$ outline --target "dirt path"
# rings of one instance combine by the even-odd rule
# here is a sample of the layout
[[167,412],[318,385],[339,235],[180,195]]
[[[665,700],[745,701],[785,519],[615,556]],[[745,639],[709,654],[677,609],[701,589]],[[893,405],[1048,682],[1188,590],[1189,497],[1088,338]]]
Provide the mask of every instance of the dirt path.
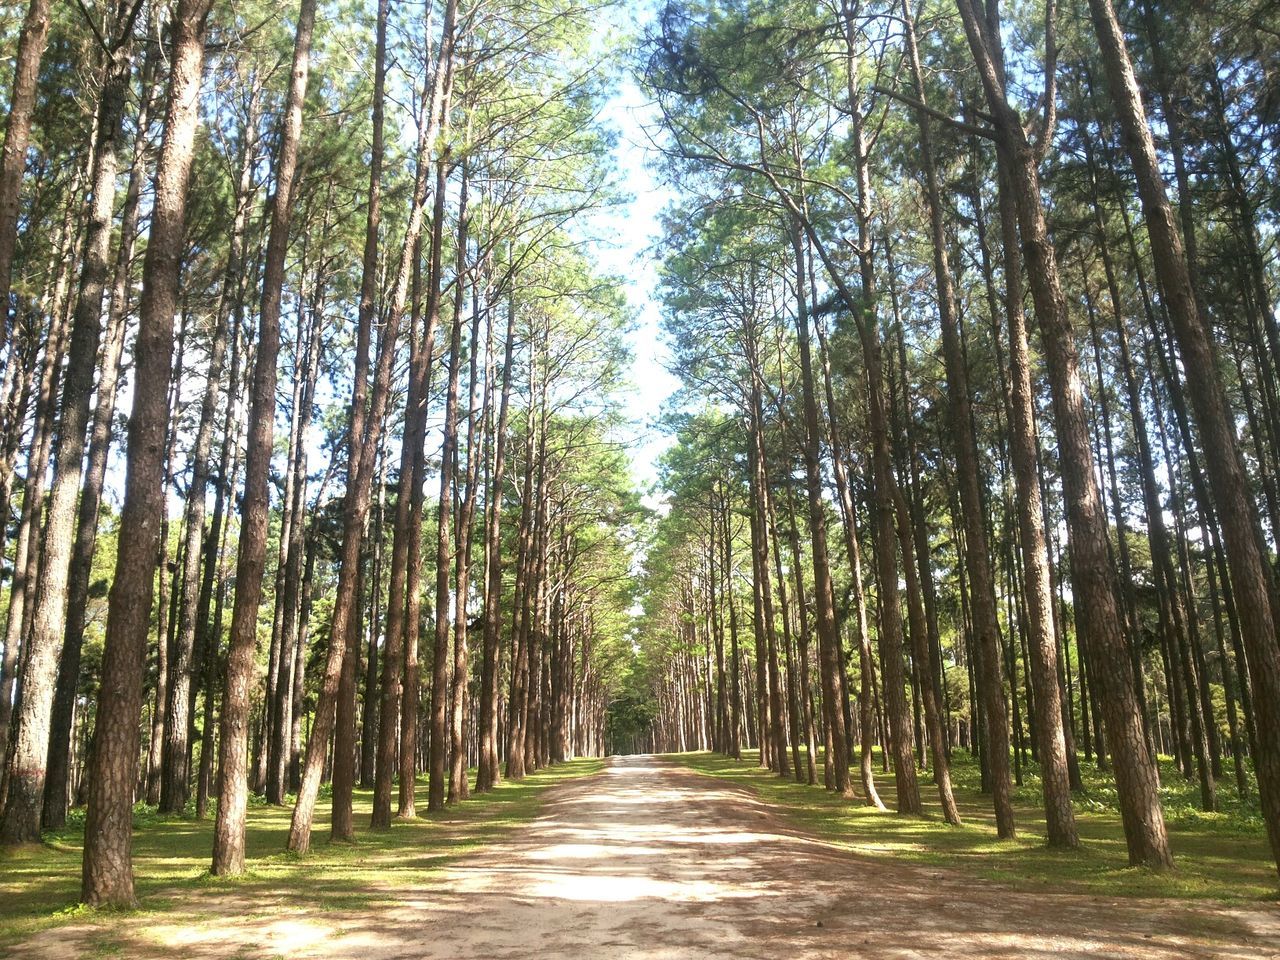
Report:
[[[1026,895],[935,869],[863,860],[799,834],[753,797],[708,778],[646,758],[628,758],[592,778],[571,781],[548,793],[542,816],[501,845],[472,853],[447,866],[437,882],[408,889],[397,887],[393,871],[385,880],[386,905],[325,913],[312,911],[256,913],[246,904],[197,902],[203,918],[192,924],[173,923],[180,907],[162,923],[139,921],[126,933],[125,956],[494,960],[535,957],[544,960],[833,957],[898,958],[1230,958],[1280,958],[1280,910],[1263,905],[1247,908],[1169,901],[1110,900],[1080,895]],[[15,955],[48,957],[80,955],[85,944],[72,930],[50,931]]]

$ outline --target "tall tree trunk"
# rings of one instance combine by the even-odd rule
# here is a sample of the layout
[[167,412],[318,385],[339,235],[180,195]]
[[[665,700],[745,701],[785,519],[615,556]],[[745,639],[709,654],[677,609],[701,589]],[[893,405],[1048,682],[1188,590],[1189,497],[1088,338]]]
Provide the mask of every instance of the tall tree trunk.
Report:
[[[476,434],[479,375],[481,309],[478,290],[473,296],[472,319],[470,331],[465,483],[460,494],[454,576],[454,668],[450,723],[450,761],[446,802],[453,803],[468,796],[466,731],[465,726],[469,688],[468,623],[467,617],[475,494],[480,454]],[[464,160],[460,190],[457,267],[455,275],[455,317],[461,317],[465,286],[468,168]],[[455,441],[455,475],[458,460]],[[490,313],[487,304],[484,313]]]
[[93,382],[101,330],[102,306],[110,271],[110,252],[116,181],[116,161],[131,72],[133,19],[139,5],[122,0],[114,11],[97,114],[90,189],[91,200],[78,293],[73,319],[57,427],[59,436],[44,536],[44,557],[36,587],[31,631],[27,643],[21,698],[11,752],[6,801],[0,825],[0,843],[38,842],[60,650],[64,637],[69,570]]
[[[3,152],[0,156],[0,350],[8,343],[10,331],[9,312],[13,259],[16,246],[20,193],[35,105],[41,60],[47,43],[50,24],[50,0],[31,0],[20,31],[15,59],[14,77],[10,91]],[[11,350],[5,369],[5,379],[18,375],[15,351]]]
[[[450,344],[441,458],[435,567],[434,643],[432,664],[429,756],[428,811],[443,809],[446,789],[446,766],[448,743],[447,717],[450,623],[450,597],[449,580],[452,557],[451,530],[453,523],[453,488],[455,459],[457,455],[457,412],[460,375],[462,318],[455,314],[451,324]],[[434,293],[438,312],[440,277],[439,242],[434,245],[430,294]],[[443,198],[445,159],[440,159],[436,194]],[[463,616],[462,611],[456,611],[454,616]],[[436,212],[443,213],[439,205]]]
[[[370,500],[377,437],[386,409],[397,339],[404,316],[428,191],[428,151],[439,134],[444,98],[444,76],[452,67],[457,0],[448,0],[427,119],[420,129],[416,148],[417,172],[402,251],[382,336],[369,408],[365,410],[369,345],[374,310],[361,310],[348,437],[348,480],[344,504],[343,535],[338,582],[325,667],[290,830],[288,849],[301,853],[309,850],[312,821],[330,735],[334,726],[337,690],[344,656],[348,622],[352,615],[357,567]],[[412,770],[412,745],[401,740],[402,763],[407,752]],[[413,778],[402,778],[401,789],[413,797]]]
[[[201,585],[200,570],[207,489],[213,474],[210,458],[215,413],[233,315],[228,290],[239,292],[252,187],[252,171],[256,152],[248,141],[250,127],[246,125],[230,244],[224,282],[214,314],[209,364],[191,460],[193,465],[184,518],[183,565],[177,631],[169,666],[171,676],[165,722],[165,738],[160,803],[161,813],[180,813],[185,807],[189,792],[190,720],[197,688],[195,682],[197,617]],[[249,115],[255,114],[256,95]]]
[[374,786],[377,739],[378,697],[378,643],[381,626],[382,612],[380,607],[384,508],[385,500],[386,462],[384,442],[378,458],[379,465],[374,517],[372,521],[373,538],[369,546],[371,582],[369,593],[368,624],[366,635],[365,661],[363,665],[359,770],[359,784],[362,789],[370,789]]
[[1064,702],[1059,686],[1057,637],[1042,490],[1039,477],[1035,404],[1031,381],[1028,339],[1023,309],[1022,264],[1019,253],[1017,216],[1007,184],[1000,184],[998,200],[1006,291],[1002,303],[995,293],[981,210],[978,228],[992,324],[998,324],[1002,305],[1009,351],[1008,428],[1023,579],[1031,679],[1034,692],[1033,725],[1039,753],[1048,845],[1073,849],[1079,842],[1070,796],[1073,750],[1068,747],[1069,725],[1063,723]]
[[[378,289],[377,265],[378,239],[381,211],[381,177],[384,155],[384,129],[387,29],[389,0],[378,0],[375,34],[375,64],[372,111],[372,134],[368,200],[366,210],[366,226],[363,250],[359,311],[360,336],[367,340],[375,312]],[[387,829],[390,825],[390,798],[394,771],[402,672],[401,632],[398,626],[403,609],[403,597],[392,588],[388,592],[379,699],[378,741],[374,777],[374,793],[371,829]],[[402,462],[402,479],[397,500],[397,512],[407,493]],[[403,577],[403,572],[396,569],[394,532],[390,575]],[[363,370],[356,375],[362,381],[367,374]]]
[[721,516],[723,534],[721,541],[721,561],[720,570],[723,581],[722,590],[728,609],[730,649],[731,695],[730,739],[728,746],[729,755],[736,760],[741,760],[743,720],[742,672],[738,638],[737,607],[733,590],[733,578],[735,569],[732,558],[732,526],[728,509],[722,509]]
[[362,610],[365,559],[361,558],[358,570],[353,610],[348,622],[348,634],[338,690],[333,748],[333,768],[331,802],[331,840],[350,841],[354,839],[353,811],[353,796],[356,768],[355,745],[355,719],[356,677],[363,624]]
[[182,386],[185,370],[185,359],[192,313],[184,302],[181,313],[169,400],[170,409],[168,435],[164,460],[163,486],[166,506],[160,528],[160,554],[158,560],[156,614],[156,675],[155,696],[150,725],[150,735],[143,780],[144,800],[147,805],[158,805],[160,800],[162,751],[166,716],[171,682],[169,654],[172,648],[172,627],[176,594],[172,588],[169,566],[170,519],[167,508],[168,493],[173,484],[176,466],[179,429],[181,424]]
[[[805,778],[809,784],[816,784],[817,735],[813,705],[811,685],[810,645],[811,635],[808,619],[806,594],[804,588],[804,573],[801,560],[798,529],[791,490],[789,471],[784,474],[784,491],[787,501],[786,508],[797,621],[800,677],[800,711],[803,727],[803,738],[807,749]],[[783,595],[781,558],[779,549],[775,559],[780,585],[780,591]]]
[[[422,444],[423,371],[422,344],[417,332],[420,277],[419,257],[415,251],[413,266],[413,302],[409,338],[409,378],[392,535],[382,671],[379,702],[379,740],[376,764],[371,829],[389,829],[391,821],[391,789],[396,770],[397,741],[402,731],[402,698],[408,699],[408,684],[417,685],[416,633],[409,633],[406,624],[407,611],[406,582],[409,578],[409,558],[414,552],[410,513],[421,486],[419,450]],[[414,789],[404,774],[406,764],[411,772],[414,768],[409,741],[401,741],[400,746],[400,816],[413,816]],[[376,279],[373,246],[366,246],[370,294],[368,318],[372,318]],[[362,312],[362,324],[368,321]]]
[[1119,288],[1102,217],[1101,201],[1098,195],[1091,147],[1086,146],[1086,157],[1090,166],[1090,183],[1095,212],[1094,219],[1097,232],[1097,247],[1104,270],[1120,352],[1121,366],[1137,449],[1152,562],[1156,582],[1162,631],[1171,652],[1178,652],[1182,668],[1183,684],[1187,691],[1204,809],[1213,810],[1216,805],[1215,788],[1208,753],[1208,745],[1204,723],[1213,719],[1211,714],[1202,715],[1193,698],[1192,688],[1202,686],[1191,679],[1192,664],[1186,655],[1187,631],[1193,614],[1185,604],[1173,569],[1168,534],[1164,521],[1164,511],[1156,481],[1155,464],[1141,403],[1138,380],[1133,365],[1125,323],[1122,314]]
[[[0,757],[8,758],[15,700],[21,700],[21,687],[16,683],[27,653],[25,641],[28,636],[41,551],[40,528],[61,368],[66,352],[70,320],[62,305],[62,289],[71,265],[76,260],[74,235],[76,202],[68,202],[59,238],[66,252],[57,279],[53,282],[49,322],[35,395],[33,419],[16,541],[4,639],[3,679],[0,683]],[[0,773],[0,798],[6,797],[10,766],[6,763]]]
[[[299,310],[294,353],[294,382],[288,454],[281,515],[280,545],[276,578],[273,628],[274,670],[269,668],[267,698],[263,706],[266,735],[259,761],[262,771],[263,790],[269,803],[283,804],[285,788],[296,645],[298,634],[298,608],[305,542],[307,479],[307,432],[312,421],[325,321],[325,299],[330,267],[323,256],[316,262],[305,324]],[[322,218],[322,232],[330,226],[327,211]]]
[[[765,516],[762,521],[767,525],[769,553],[773,562],[769,575],[776,578],[782,626],[782,643],[785,651],[787,708],[790,730],[790,742],[795,779],[800,783],[816,784],[816,738],[809,736],[810,727],[804,717],[797,681],[798,671],[793,656],[792,615],[786,580],[783,569],[774,498],[771,494],[767,465],[762,462],[766,480],[762,488],[765,498]],[[806,749],[805,756],[801,756],[802,741]]]
[[[858,699],[860,746],[859,751],[859,769],[865,805],[884,810],[884,805],[875,786],[873,768],[873,753],[875,734],[872,687],[873,659],[862,575],[861,547],[858,541],[856,511],[845,461],[846,454],[835,402],[827,337],[820,322],[815,326],[818,333],[833,469],[839,502],[855,607],[859,668],[859,684]],[[802,661],[808,660],[802,653]],[[797,579],[799,574],[797,558]]]
[[760,383],[762,379],[759,360],[752,346],[749,428],[750,432],[749,448],[751,463],[751,536],[754,588],[758,595],[760,621],[756,630],[762,637],[761,651],[765,660],[764,667],[769,723],[766,731],[770,749],[771,767],[781,776],[790,776],[784,725],[784,708],[778,674],[777,637],[769,560],[768,501],[768,478],[765,467],[763,411]]
[[[69,775],[72,733],[93,557],[111,440],[116,398],[128,318],[128,303],[143,177],[146,173],[147,140],[142,135],[135,138],[129,178],[121,217],[120,240],[114,272],[84,479],[77,516],[75,539],[68,574],[66,623],[53,710],[42,823],[44,829],[59,829],[65,825],[69,796]],[[144,94],[136,123],[141,131],[148,126],[154,97]],[[143,85],[152,81],[158,57],[151,53],[142,69]]]
[[1007,99],[998,20],[979,13],[971,0],[957,0],[970,46],[981,77],[989,107],[995,118],[998,153],[1016,207],[1022,247],[1044,345],[1059,443],[1071,549],[1076,612],[1090,658],[1091,675],[1102,684],[1108,743],[1115,760],[1117,787],[1131,864],[1160,868],[1172,865],[1158,790],[1157,770],[1148,752],[1133,683],[1132,668],[1116,607],[1103,511],[1091,454],[1079,366],[1053,244],[1049,238],[1040,189],[1037,151],[1029,141],[1020,115]]
[[239,416],[242,381],[242,358],[250,349],[244,330],[244,287],[242,274],[236,286],[231,334],[231,364],[223,410],[223,429],[220,446],[214,502],[208,533],[203,544],[204,559],[196,617],[196,648],[199,652],[200,668],[199,684],[204,698],[200,748],[200,763],[197,775],[196,819],[206,819],[208,798],[213,788],[213,766],[215,738],[215,706],[221,667],[220,647],[222,634],[222,619],[228,576],[226,568],[226,548],[229,526],[225,521],[239,466],[242,430]]
[[137,759],[137,724],[141,709],[142,683],[161,516],[164,512],[163,457],[168,415],[167,397],[172,364],[173,330],[185,219],[186,199],[198,114],[198,94],[203,70],[205,29],[212,0],[180,0],[170,23],[172,46],[164,134],[157,170],[135,350],[135,392],[127,443],[127,471],[115,569],[131,571],[131,576],[115,578],[110,591],[100,697],[87,779],[89,786],[81,896],[90,905],[134,906],[135,900],[131,855],[133,791]]
[[826,522],[820,462],[820,442],[822,434],[813,370],[810,342],[810,320],[804,282],[806,273],[799,228],[796,224],[791,232],[798,295],[796,325],[799,348],[805,440],[803,447],[815,593],[815,610],[820,656],[823,660],[823,694],[829,705],[832,757],[835,779],[833,787],[843,797],[854,796],[848,768],[847,732],[842,705],[843,668],[839,658],[833,592],[827,548]]
[[486,552],[488,574],[484,597],[484,643],[481,675],[479,731],[480,749],[477,791],[487,791],[496,786],[499,780],[498,684],[501,673],[501,608],[502,578],[501,519],[508,436],[509,405],[512,381],[516,329],[517,303],[512,292],[508,299],[501,391],[487,507]]
[[506,773],[508,779],[522,779],[525,775],[524,752],[524,718],[527,684],[530,579],[529,574],[532,539],[535,463],[535,452],[537,441],[537,421],[533,414],[537,383],[535,377],[534,350],[531,342],[530,351],[529,403],[526,409],[525,460],[521,491],[521,513],[517,530],[517,549],[515,587],[513,595],[513,612],[511,686],[508,702],[508,738]]
[[[434,327],[426,337],[419,332],[422,295],[421,260],[420,251],[415,256],[413,268],[413,308],[410,321],[414,329],[410,351],[411,377],[409,392],[415,414],[410,418],[410,408],[406,405],[406,429],[413,438],[402,453],[401,474],[409,483],[403,520],[397,512],[398,529],[404,530],[403,623],[400,629],[403,654],[403,678],[399,706],[399,785],[396,815],[404,820],[416,816],[417,771],[423,767],[419,757],[419,735],[421,704],[420,643],[421,639],[423,523],[427,466],[425,451],[425,424],[429,400],[435,333]],[[397,571],[393,569],[391,587],[395,586]],[[393,549],[393,565],[398,556]]]
[[275,168],[275,190],[271,203],[271,220],[264,262],[257,348],[252,382],[242,510],[231,627],[219,739],[219,788],[211,870],[216,875],[238,875],[244,871],[245,813],[247,804],[249,696],[256,650],[257,618],[261,598],[269,517],[269,474],[273,445],[281,308],[292,207],[292,194],[299,150],[317,0],[301,0],[296,28],[291,78],[281,123],[281,136]]
[[[530,581],[531,587],[527,596],[529,613],[526,640],[528,670],[522,729],[524,733],[523,749],[525,772],[536,772],[540,764],[538,745],[543,689],[543,666],[547,641],[548,569],[551,501],[550,492],[552,469],[547,456],[549,409],[549,391],[544,388],[541,393],[538,414],[539,423],[533,519]],[[545,318],[541,335],[543,346],[542,357],[546,382],[550,382],[549,343],[549,318]]]
[[[942,339],[961,514],[965,530],[963,559],[969,576],[971,608],[981,663],[979,691],[985,702],[986,739],[992,795],[998,837],[1007,838],[1017,836],[1010,793],[1008,712],[1000,669],[1002,645],[986,529],[976,441],[973,430],[968,372],[961,342],[954,284],[949,260],[938,176],[934,161],[932,135],[928,117],[922,109],[916,111],[920,150],[918,156],[923,175],[933,252],[933,266]],[[903,0],[902,11],[906,51],[916,97],[925,105],[927,96],[916,40],[914,21],[909,3]]]
[[1220,520],[1251,677],[1255,686],[1259,753],[1255,760],[1261,802],[1274,857],[1280,870],[1280,648],[1277,644],[1274,609],[1275,587],[1258,530],[1258,517],[1236,441],[1231,414],[1217,369],[1209,329],[1197,303],[1183,240],[1166,192],[1152,136],[1123,33],[1110,0],[1089,0],[1089,7],[1128,155],[1133,165],[1160,286],[1179,346]]
[[[434,164],[435,188],[428,256],[427,323],[418,357],[415,438],[410,453],[414,467],[412,491],[409,508],[405,635],[406,681],[402,695],[401,724],[400,817],[412,816],[415,808],[414,787],[418,765],[418,735],[420,704],[420,681],[416,665],[421,611],[421,556],[426,472],[425,429],[436,334],[442,312],[444,229],[448,165],[442,153]],[[442,727],[440,739],[435,724],[436,668],[443,666],[447,670],[447,651],[443,664],[439,659],[440,619],[448,617],[447,598],[444,611],[439,610],[440,573],[437,569],[435,654],[433,660],[430,740],[427,751],[444,746]],[[446,64],[443,59],[437,64],[438,128],[442,132],[448,129],[453,83],[453,56]],[[431,806],[431,783],[436,784],[443,798],[443,782],[437,777],[429,783],[429,810]],[[451,510],[441,509],[441,522],[452,521]],[[433,753],[428,754],[429,776],[434,778]],[[442,454],[442,489],[446,481]]]

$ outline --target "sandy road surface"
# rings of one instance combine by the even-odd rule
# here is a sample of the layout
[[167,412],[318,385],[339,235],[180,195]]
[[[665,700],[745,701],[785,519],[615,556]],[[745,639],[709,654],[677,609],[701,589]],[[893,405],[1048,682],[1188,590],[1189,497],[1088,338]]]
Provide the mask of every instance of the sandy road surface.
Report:
[[[1280,958],[1280,910],[1262,904],[1248,908],[1170,901],[1113,900],[1081,895],[1027,895],[936,869],[862,860],[795,832],[764,804],[715,780],[647,758],[627,758],[597,776],[567,782],[548,793],[541,817],[497,846],[486,847],[453,862],[436,882],[404,889],[387,873],[388,904],[339,912],[291,911],[253,912],[230,898],[192,903],[203,919],[184,927],[172,914],[124,925],[124,956],[498,960],[509,958],[552,960],[707,958],[1018,958]],[[86,940],[74,928],[47,932],[14,954],[21,957],[83,956]]]

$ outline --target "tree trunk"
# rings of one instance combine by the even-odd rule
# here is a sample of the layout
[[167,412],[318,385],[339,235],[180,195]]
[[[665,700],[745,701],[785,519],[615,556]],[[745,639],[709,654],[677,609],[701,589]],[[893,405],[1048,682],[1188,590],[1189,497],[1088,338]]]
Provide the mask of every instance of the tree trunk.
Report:
[[[961,515],[965,530],[964,561],[969,577],[972,614],[980,657],[979,691],[984,700],[991,787],[998,836],[1007,839],[1017,836],[1010,794],[1008,708],[1000,671],[1002,645],[986,529],[976,439],[973,431],[968,373],[961,343],[955,291],[949,259],[938,176],[933,157],[932,132],[925,112],[916,110],[919,135],[919,161],[923,176],[933,252],[933,267],[942,340]],[[916,97],[924,105],[927,95],[916,40],[914,21],[908,1],[902,0],[905,45]]]
[[[417,173],[399,265],[379,349],[371,401],[366,416],[365,403],[369,343],[374,311],[361,311],[350,419],[347,492],[344,503],[343,539],[328,653],[290,830],[288,849],[301,853],[309,850],[311,827],[329,739],[335,720],[336,697],[345,651],[347,625],[352,613],[357,568],[371,494],[376,436],[386,410],[396,342],[404,315],[427,196],[428,170],[427,150],[439,135],[444,76],[451,68],[457,0],[449,0],[446,6],[441,45],[426,124],[421,127],[416,148]],[[412,762],[413,746],[401,738],[401,760]],[[412,778],[402,778],[401,789],[413,794]]]
[[[473,542],[473,515],[480,454],[476,433],[479,378],[478,363],[480,352],[479,336],[481,315],[478,290],[474,293],[469,345],[470,358],[468,392],[465,482],[460,495],[458,517],[454,588],[454,668],[450,723],[450,748],[451,756],[446,800],[450,803],[466,798],[469,792],[467,777],[467,744],[465,738],[466,707],[469,694],[469,675],[467,602],[469,591],[471,553]],[[455,317],[461,318],[465,286],[468,168],[464,160],[460,190],[457,266],[455,277]],[[457,475],[457,444],[455,439],[454,468]]]
[[[146,138],[136,137],[123,208],[118,249],[108,311],[108,318],[90,437],[88,458],[77,516],[75,539],[68,574],[66,625],[53,710],[42,823],[44,829],[60,829],[65,823],[69,802],[68,787],[72,731],[94,551],[104,483],[110,449],[115,405],[128,317],[128,301],[142,185],[146,170]],[[146,129],[151,113],[153,98],[148,95],[143,97],[137,121],[140,129]],[[157,57],[148,56],[142,72],[144,85],[152,79]]]
[[[25,641],[28,635],[41,554],[40,525],[60,373],[66,350],[70,318],[63,310],[60,290],[75,259],[73,234],[77,204],[69,201],[60,236],[65,244],[64,266],[53,284],[49,326],[35,394],[35,405],[16,541],[4,639],[3,681],[0,685],[0,758],[8,758],[14,710],[21,698],[21,688],[17,682],[27,651]],[[0,798],[7,796],[7,782],[11,768],[6,762],[0,773]]]
[[338,691],[333,746],[333,771],[331,801],[331,840],[351,842],[354,838],[353,813],[352,804],[356,770],[355,743],[355,719],[356,677],[363,624],[361,607],[365,579],[363,558],[357,572],[354,606],[348,624],[348,633]]
[[799,349],[805,436],[804,455],[815,594],[815,609],[820,656],[823,661],[823,695],[829,706],[829,723],[831,730],[831,756],[835,778],[833,788],[843,797],[854,796],[848,766],[847,732],[842,705],[843,669],[839,659],[833,593],[827,548],[826,523],[820,461],[821,430],[810,346],[809,316],[805,291],[805,265],[799,228],[796,224],[792,231],[792,240],[798,296],[796,326]]
[[[1033,721],[1040,761],[1048,845],[1073,849],[1079,842],[1070,795],[1072,750],[1068,749],[1069,726],[1063,722],[1064,705],[1058,682],[1058,655],[1053,596],[1042,491],[1039,477],[1035,404],[1031,381],[1028,340],[1023,310],[1022,265],[1018,247],[1017,219],[1007,183],[1000,183],[998,201],[1006,290],[1003,305],[1009,351],[1008,428],[1022,569],[1031,679],[1034,692]],[[982,213],[978,211],[978,230],[992,322],[997,325],[1001,307],[992,279]]]
[[208,372],[191,459],[193,466],[184,519],[183,568],[176,639],[170,655],[170,680],[166,718],[160,812],[181,813],[189,795],[190,719],[196,694],[194,657],[201,583],[200,572],[207,488],[213,473],[210,458],[214,420],[233,312],[227,290],[239,292],[252,183],[251,176],[256,153],[247,142],[242,145],[241,163],[226,274],[214,317]]
[[1275,587],[1258,531],[1258,517],[1235,438],[1232,417],[1217,369],[1210,333],[1197,303],[1183,242],[1163,182],[1158,159],[1124,36],[1110,0],[1090,0],[1089,6],[1129,158],[1133,166],[1163,298],[1177,337],[1218,510],[1250,672],[1255,687],[1259,754],[1255,759],[1261,803],[1274,858],[1280,870],[1280,649],[1276,642],[1274,610]]
[[1116,606],[1102,504],[1098,491],[1077,357],[1053,244],[1049,239],[1040,190],[1037,155],[1024,130],[1021,118],[1006,98],[998,22],[984,20],[969,0],[957,0],[969,43],[980,72],[990,110],[995,114],[999,160],[1007,174],[1018,218],[1022,246],[1045,351],[1058,436],[1072,556],[1072,583],[1081,633],[1086,639],[1092,676],[1102,685],[1109,748],[1114,758],[1118,794],[1131,863],[1161,868],[1172,866],[1159,795],[1156,767],[1148,754],[1133,683],[1132,670]]
[[480,750],[477,791],[490,791],[499,781],[498,685],[501,672],[501,610],[502,576],[501,521],[510,399],[514,355],[517,309],[513,292],[508,301],[501,392],[487,507],[486,552],[488,574],[484,597],[484,643],[481,676],[479,731]]
[[127,444],[127,473],[115,569],[132,571],[129,577],[117,577],[111,586],[97,721],[87,777],[89,788],[81,898],[88,904],[132,907],[135,903],[131,853],[133,791],[137,761],[137,725],[141,707],[142,683],[161,516],[164,512],[163,457],[168,415],[167,396],[171,371],[173,335],[188,183],[198,116],[198,94],[203,68],[205,31],[211,0],[180,0],[171,20],[172,50],[163,142],[157,168],[135,351],[135,393]]
[[[10,91],[3,152],[0,156],[0,350],[8,343],[10,328],[8,313],[11,292],[12,268],[17,236],[20,193],[35,105],[41,60],[47,43],[50,24],[50,0],[31,0],[20,31],[15,59],[14,77]],[[16,354],[11,350],[6,369],[7,376],[17,375]]]
[[275,190],[271,203],[271,220],[264,262],[258,338],[251,393],[241,525],[235,581],[235,591],[219,737],[219,787],[211,872],[216,875],[238,875],[244,871],[245,816],[248,784],[247,747],[250,694],[269,520],[269,474],[273,445],[281,308],[292,207],[292,194],[299,150],[317,0],[301,0],[297,22],[290,84],[281,122],[281,138],[275,168]]
[[529,573],[532,542],[536,430],[536,420],[533,415],[533,401],[536,390],[535,369],[531,344],[529,403],[526,414],[525,461],[521,493],[521,513],[517,530],[517,553],[515,587],[513,595],[514,620],[512,634],[513,646],[510,693],[508,699],[508,738],[506,773],[508,779],[521,779],[525,776],[524,753],[524,718],[527,683],[529,612],[528,594],[531,588]]
[[[432,666],[429,759],[428,811],[443,809],[446,789],[446,766],[448,743],[447,716],[450,622],[450,605],[451,529],[453,525],[453,488],[455,460],[457,453],[457,414],[461,359],[461,338],[462,318],[455,314],[452,320],[441,459],[435,570],[434,644]],[[432,280],[429,295],[434,294],[438,311],[440,276],[439,243],[433,242]],[[445,162],[442,158],[439,162],[440,173],[437,180],[437,196],[443,198]],[[456,611],[454,616],[463,616],[462,611]],[[442,207],[438,205],[437,212],[442,214]]]
[[[221,661],[220,650],[225,593],[229,576],[225,568],[226,546],[229,525],[225,524],[228,504],[231,500],[240,457],[241,420],[238,416],[242,383],[242,357],[249,349],[244,331],[244,287],[241,281],[236,288],[231,335],[231,365],[223,410],[223,430],[220,447],[213,513],[203,547],[204,556],[200,590],[197,602],[195,647],[199,651],[200,669],[200,685],[204,699],[199,768],[197,778],[196,817],[202,820],[207,817],[207,803],[213,784],[213,761],[215,738],[215,710]],[[212,624],[209,617],[212,609],[214,613]]]
[[36,587],[31,631],[27,643],[20,704],[10,753],[7,795],[0,827],[0,843],[38,842],[60,650],[65,630],[69,567],[73,554],[73,536],[94,375],[100,338],[102,306],[110,270],[110,249],[116,182],[116,161],[131,71],[133,22],[125,0],[115,11],[96,120],[96,141],[92,146],[91,200],[78,293],[73,319],[58,420],[58,443],[44,536],[44,557]]

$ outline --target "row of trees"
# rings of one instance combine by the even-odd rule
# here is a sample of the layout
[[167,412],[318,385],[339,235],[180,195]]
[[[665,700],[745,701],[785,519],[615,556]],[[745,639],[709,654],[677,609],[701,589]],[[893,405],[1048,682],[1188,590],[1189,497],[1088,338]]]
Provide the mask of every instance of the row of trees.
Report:
[[945,819],[959,822],[948,765],[956,744],[979,752],[1000,836],[1016,834],[1011,788],[1035,762],[1052,846],[1078,845],[1072,802],[1082,756],[1114,776],[1131,863],[1171,867],[1156,757],[1170,753],[1213,811],[1224,781],[1259,809],[1280,863],[1280,646],[1276,632],[1278,336],[1273,238],[1276,220],[1274,12],[1256,4],[1035,3],[1004,17],[996,3],[668,3],[647,43],[642,75],[661,117],[653,136],[687,195],[667,224],[663,296],[687,403],[663,479],[672,505],[649,561],[645,675],[654,709],[646,737],[659,749],[760,747],[763,764],[814,783],[819,757],[826,787],[878,806],[871,749],[879,743],[893,769],[897,810],[920,812],[916,759],[930,766]]
[[307,851],[322,781],[332,783],[332,836],[352,837],[354,786],[373,788],[372,829],[415,814],[417,774],[425,771],[430,811],[478,790],[574,755],[602,753],[606,704],[626,653],[627,570],[636,503],[617,437],[626,309],[616,280],[598,274],[585,253],[596,211],[612,201],[607,133],[595,119],[612,73],[600,67],[609,45],[588,43],[599,11],[591,0],[429,1],[414,8],[298,0],[228,6],[205,0],[122,0],[71,7],[30,0],[16,41],[0,192],[0,349],[0,528],[9,578],[0,695],[2,842],[26,843],[66,824],[69,807],[86,803],[83,899],[90,904],[134,903],[130,840],[135,800],[202,817],[216,798],[212,872],[243,872],[248,793],[294,806],[288,848]]

